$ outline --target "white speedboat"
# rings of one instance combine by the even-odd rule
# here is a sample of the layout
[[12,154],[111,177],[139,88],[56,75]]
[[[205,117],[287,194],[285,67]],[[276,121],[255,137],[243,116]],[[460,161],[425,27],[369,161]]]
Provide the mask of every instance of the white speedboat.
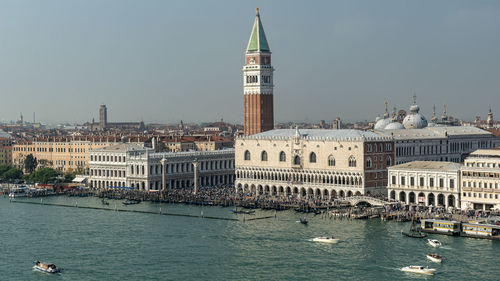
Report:
[[313,242],[332,243],[338,243],[339,241],[339,239],[338,238],[330,237],[317,237],[312,239]]
[[427,254],[427,259],[433,262],[440,263],[442,262],[442,256],[441,256],[437,254],[429,254],[431,253]]
[[415,273],[422,274],[432,275],[435,273],[436,269],[420,266],[416,266],[412,265],[412,266],[403,267],[401,270],[405,272]]
[[10,198],[27,197],[29,192],[29,189],[25,186],[20,186],[22,187],[15,188],[10,190],[9,197]]
[[33,269],[41,272],[48,273],[59,273],[60,271],[54,264],[50,263],[46,263],[38,261],[35,261],[34,264]]
[[438,247],[442,246],[442,243],[439,241],[435,239],[427,239],[427,240],[429,244],[430,245],[434,247]]

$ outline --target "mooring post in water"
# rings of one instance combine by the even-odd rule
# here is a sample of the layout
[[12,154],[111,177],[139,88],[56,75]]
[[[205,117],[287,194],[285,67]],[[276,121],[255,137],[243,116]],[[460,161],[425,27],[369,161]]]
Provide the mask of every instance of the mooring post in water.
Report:
[[160,206],[159,211],[160,216],[162,213],[162,208]]
[[43,205],[43,198],[41,198],[40,201],[41,205]]
[[275,210],[274,218],[277,218],[277,210]]
[[201,216],[203,219],[203,210],[201,210]]
[[76,208],[78,208],[78,204],[76,200],[75,203]]

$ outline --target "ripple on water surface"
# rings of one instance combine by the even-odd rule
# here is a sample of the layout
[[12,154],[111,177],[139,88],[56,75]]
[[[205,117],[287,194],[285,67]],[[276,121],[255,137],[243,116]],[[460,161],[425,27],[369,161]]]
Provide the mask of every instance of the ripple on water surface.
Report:
[[[308,215],[309,225],[297,223],[298,218],[304,216],[291,211],[278,212],[276,218],[243,222],[137,213],[13,203],[4,198],[0,198],[2,250],[2,261],[0,265],[1,280],[104,280],[144,280],[392,280],[434,279],[439,280],[499,280],[498,254],[500,250],[500,242],[494,241],[444,236],[434,236],[445,244],[440,248],[433,248],[427,245],[425,240],[407,238],[400,234],[401,228],[407,228],[408,224],[370,220],[329,220],[320,216]],[[143,203],[132,206],[124,206],[119,200],[110,200],[109,209],[116,208],[159,212],[159,208],[171,213],[213,216],[242,219],[243,216],[230,213],[231,208]],[[31,271],[33,259],[48,260],[63,268],[63,273],[58,276],[51,276]],[[103,207],[98,198],[44,198],[45,203]],[[433,277],[402,273],[400,268],[411,264],[429,266],[438,269],[438,274]],[[326,244],[311,242],[312,238],[327,235],[342,239],[338,244]],[[438,253],[444,257],[443,264],[430,263],[425,259],[428,252]],[[274,215],[274,212],[258,210],[255,215],[246,218]]]

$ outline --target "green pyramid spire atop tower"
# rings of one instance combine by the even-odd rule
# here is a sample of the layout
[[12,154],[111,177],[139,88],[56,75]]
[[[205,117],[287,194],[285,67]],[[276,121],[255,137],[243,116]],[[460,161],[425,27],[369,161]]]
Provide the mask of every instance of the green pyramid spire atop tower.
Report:
[[247,48],[247,52],[261,51],[264,52],[270,52],[269,44],[268,44],[263,27],[261,22],[259,13],[259,9],[257,7],[256,12],[256,16]]

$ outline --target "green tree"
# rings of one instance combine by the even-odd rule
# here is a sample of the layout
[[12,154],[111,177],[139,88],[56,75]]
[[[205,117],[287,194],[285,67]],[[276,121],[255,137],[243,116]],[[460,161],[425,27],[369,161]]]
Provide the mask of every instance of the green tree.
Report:
[[24,161],[24,166],[27,173],[31,173],[30,174],[34,172],[37,166],[37,160],[32,154],[28,154],[30,155],[27,155]]
[[0,178],[4,178],[3,177],[2,175],[11,168],[10,166],[2,164],[1,166],[0,164]]
[[34,182],[40,183],[44,183],[45,184],[51,182],[55,182],[60,174],[55,170],[51,168],[41,168],[31,174],[30,176],[30,180]]
[[64,175],[64,182],[72,182],[75,177],[75,174],[73,173],[68,173]]
[[2,176],[5,180],[9,180],[21,179],[23,175],[23,172],[20,170],[16,168],[10,168],[10,169],[3,173]]

